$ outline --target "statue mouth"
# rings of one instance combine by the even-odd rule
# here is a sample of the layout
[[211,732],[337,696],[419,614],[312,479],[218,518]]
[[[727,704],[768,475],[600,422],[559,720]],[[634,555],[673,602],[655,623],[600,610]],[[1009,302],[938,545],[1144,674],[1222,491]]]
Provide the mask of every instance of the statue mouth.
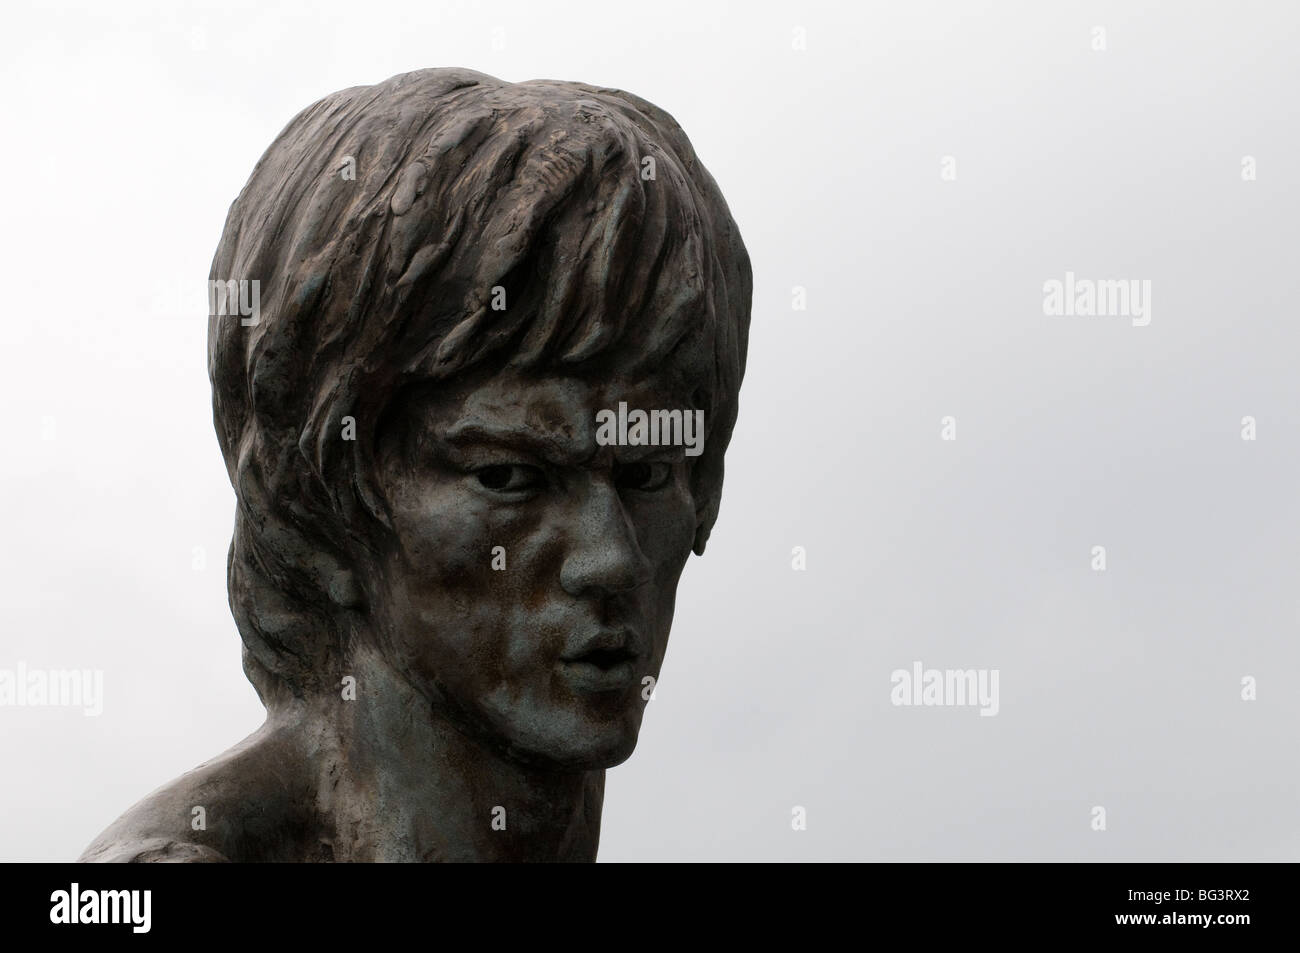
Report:
[[627,648],[609,648],[607,649],[597,649],[576,657],[564,660],[567,662],[592,665],[603,671],[608,671],[625,662],[630,662],[636,658],[636,654]]
[[626,688],[635,681],[637,673],[636,665],[640,655],[632,647],[631,633],[626,630],[607,631],[588,641],[576,651],[562,656],[558,667],[565,678],[576,688],[594,691],[608,691]]
[[561,655],[561,661],[568,663],[583,663],[590,664],[602,669],[608,669],[624,662],[633,661],[640,653],[636,650],[639,643],[635,632],[628,628],[620,626],[615,628],[602,628],[594,634],[583,639]]

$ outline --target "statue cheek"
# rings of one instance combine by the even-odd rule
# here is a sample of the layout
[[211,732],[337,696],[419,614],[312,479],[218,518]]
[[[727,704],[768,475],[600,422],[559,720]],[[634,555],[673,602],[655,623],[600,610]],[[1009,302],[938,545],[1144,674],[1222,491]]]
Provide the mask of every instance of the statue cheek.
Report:
[[397,497],[393,506],[393,526],[397,553],[405,571],[426,578],[446,578],[466,582],[475,569],[489,570],[492,556],[489,530],[491,515],[486,507],[470,495],[449,492],[447,486],[422,488],[406,488]]

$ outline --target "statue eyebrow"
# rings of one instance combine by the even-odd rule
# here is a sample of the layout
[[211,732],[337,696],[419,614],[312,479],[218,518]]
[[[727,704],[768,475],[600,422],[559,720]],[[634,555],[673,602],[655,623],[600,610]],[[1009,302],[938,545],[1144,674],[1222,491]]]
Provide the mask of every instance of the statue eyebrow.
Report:
[[440,437],[443,441],[458,448],[476,444],[489,444],[511,449],[525,449],[539,456],[557,463],[577,466],[588,462],[600,448],[595,445],[593,436],[591,448],[586,447],[576,439],[568,440],[529,427],[514,425],[495,426],[472,420],[466,420],[453,425]]

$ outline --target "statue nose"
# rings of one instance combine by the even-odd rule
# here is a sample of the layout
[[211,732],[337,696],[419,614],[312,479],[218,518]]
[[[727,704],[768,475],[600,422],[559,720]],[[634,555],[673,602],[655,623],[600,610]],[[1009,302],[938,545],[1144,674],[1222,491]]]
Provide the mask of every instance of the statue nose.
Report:
[[590,595],[594,592],[608,594],[632,590],[651,579],[652,567],[638,545],[635,531],[616,489],[607,479],[591,483],[572,532],[570,547],[561,566],[561,586],[572,596]]

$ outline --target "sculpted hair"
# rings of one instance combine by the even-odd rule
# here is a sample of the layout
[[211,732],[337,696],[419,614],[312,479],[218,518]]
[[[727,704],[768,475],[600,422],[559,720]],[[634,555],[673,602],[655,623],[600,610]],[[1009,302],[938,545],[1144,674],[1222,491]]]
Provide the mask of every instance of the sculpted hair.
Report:
[[[209,276],[212,281],[259,281],[260,313],[249,327],[236,316],[210,315],[208,350],[215,426],[238,504],[228,568],[230,605],[245,644],[245,669],[265,702],[335,685],[364,608],[349,590],[350,568],[389,516],[373,481],[375,426],[394,397],[408,386],[446,380],[473,367],[512,366],[542,371],[600,367],[603,360],[648,372],[671,368],[692,386],[707,427],[704,450],[691,471],[699,521],[694,550],[701,554],[718,511],[724,462],[745,362],[752,284],[749,259],[726,203],[673,118],[655,106],[625,92],[551,80],[511,84],[466,69],[417,71],[330,95],[297,115],[263,155],[229,213]],[[355,418],[356,440],[341,440],[344,417]],[[507,309],[492,309],[495,287],[505,288]]]

